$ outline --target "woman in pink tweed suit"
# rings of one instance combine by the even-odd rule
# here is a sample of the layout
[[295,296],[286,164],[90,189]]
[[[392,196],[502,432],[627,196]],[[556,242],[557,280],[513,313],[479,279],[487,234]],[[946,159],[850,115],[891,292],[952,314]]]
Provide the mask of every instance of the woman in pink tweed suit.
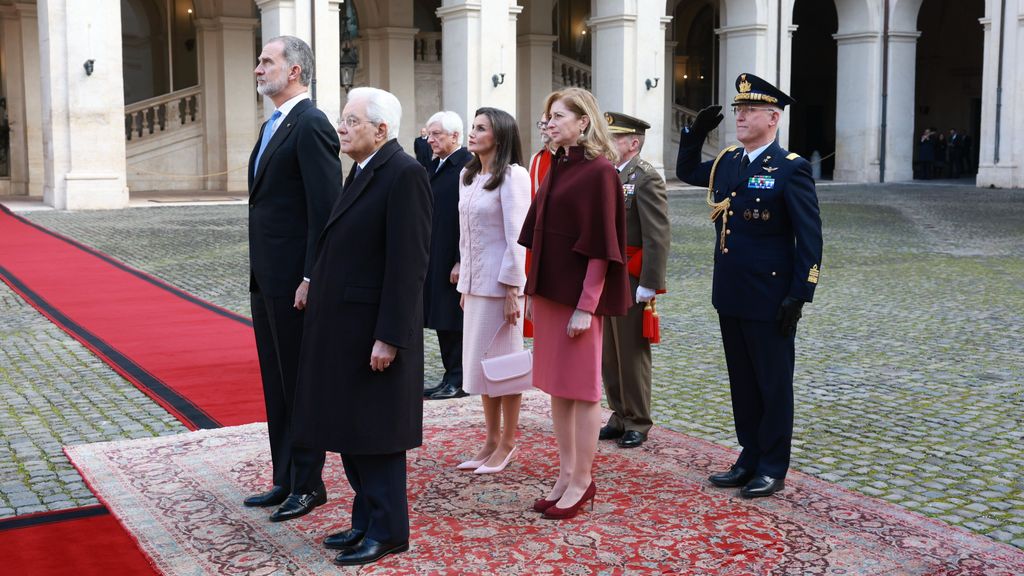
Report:
[[521,313],[524,307],[522,291],[525,283],[525,250],[517,242],[530,202],[530,181],[528,171],[520,165],[522,158],[518,129],[515,120],[506,112],[492,108],[482,108],[477,111],[468,135],[468,150],[475,154],[463,170],[460,182],[459,211],[460,233],[460,259],[457,289],[461,293],[464,313],[463,366],[463,389],[470,394],[480,395],[483,403],[487,439],[474,457],[458,465],[458,469],[473,470],[478,474],[501,472],[515,454],[516,435],[523,388],[498,388],[484,378],[480,362],[485,352],[511,353],[523,349]]

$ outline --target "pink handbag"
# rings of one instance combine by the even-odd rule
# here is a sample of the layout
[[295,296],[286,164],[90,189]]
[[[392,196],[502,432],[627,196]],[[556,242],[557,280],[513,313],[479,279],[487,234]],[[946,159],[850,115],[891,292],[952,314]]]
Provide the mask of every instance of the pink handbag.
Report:
[[[501,348],[510,349],[515,335],[511,325],[505,322],[498,329],[480,360],[484,376],[488,383],[488,396],[499,396],[520,393],[532,388],[532,351],[527,349],[510,352],[500,352]],[[508,328],[509,346],[495,346],[495,342],[506,326]]]

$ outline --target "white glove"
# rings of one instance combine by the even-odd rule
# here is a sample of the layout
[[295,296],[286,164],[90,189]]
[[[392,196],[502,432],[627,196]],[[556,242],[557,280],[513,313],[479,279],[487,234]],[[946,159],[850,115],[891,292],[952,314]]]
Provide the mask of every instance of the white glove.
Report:
[[656,291],[642,286],[638,286],[636,293],[636,302],[639,303],[644,302],[648,302],[654,298],[656,294]]

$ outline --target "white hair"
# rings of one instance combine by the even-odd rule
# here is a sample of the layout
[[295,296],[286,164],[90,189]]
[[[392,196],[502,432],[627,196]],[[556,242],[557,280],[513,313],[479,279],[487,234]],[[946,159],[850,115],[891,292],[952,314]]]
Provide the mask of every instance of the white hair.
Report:
[[368,120],[378,124],[382,123],[387,125],[388,131],[387,138],[390,140],[398,137],[402,112],[402,107],[396,96],[391,93],[381,89],[370,87],[359,87],[351,90],[348,95],[348,101],[365,100],[367,104],[366,109]]
[[460,116],[455,111],[441,111],[432,115],[426,123],[426,128],[435,123],[439,123],[444,130],[450,134],[455,133],[459,134],[458,142],[461,144],[464,136],[464,125]]

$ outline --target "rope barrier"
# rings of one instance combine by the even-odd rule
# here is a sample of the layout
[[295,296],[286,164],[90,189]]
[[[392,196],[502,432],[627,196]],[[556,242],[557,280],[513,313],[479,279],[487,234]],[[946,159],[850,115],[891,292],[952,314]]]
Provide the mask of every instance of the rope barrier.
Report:
[[169,178],[178,178],[189,179],[206,178],[226,175],[239,170],[247,168],[248,162],[247,163],[225,171],[215,173],[191,175],[185,174],[175,174],[158,172],[137,168],[132,168],[131,171],[137,174],[142,174],[158,176]]

